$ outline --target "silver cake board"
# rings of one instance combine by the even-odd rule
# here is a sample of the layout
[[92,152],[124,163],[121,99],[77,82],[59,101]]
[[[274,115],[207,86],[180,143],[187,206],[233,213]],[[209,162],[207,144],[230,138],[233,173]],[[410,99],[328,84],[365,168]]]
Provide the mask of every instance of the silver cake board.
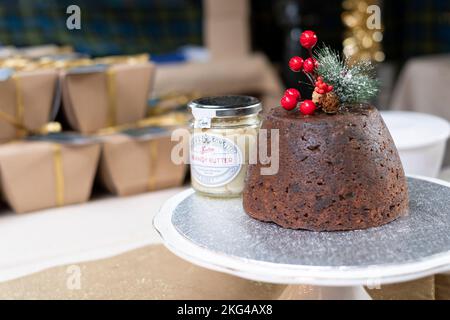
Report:
[[190,189],[174,196],[165,203],[154,219],[154,226],[160,234],[166,247],[180,257],[200,266],[251,280],[283,284],[306,284],[318,286],[346,287],[351,286],[374,286],[411,280],[450,270],[450,184],[441,180],[419,177],[408,177],[410,200],[410,209],[408,215],[381,227],[360,230],[340,232],[318,232],[284,229],[272,223],[260,222],[248,216],[242,208],[242,199],[218,199],[201,196]]

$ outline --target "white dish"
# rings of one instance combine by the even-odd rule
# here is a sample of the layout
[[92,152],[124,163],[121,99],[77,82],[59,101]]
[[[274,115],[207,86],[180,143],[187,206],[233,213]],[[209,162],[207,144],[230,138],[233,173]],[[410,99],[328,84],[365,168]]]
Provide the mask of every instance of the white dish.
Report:
[[437,177],[441,168],[445,152],[446,142],[450,134],[450,128],[448,120],[431,115],[422,113],[401,111],[383,111],[381,114],[392,136],[398,150],[404,169],[407,174],[413,174],[431,177]]

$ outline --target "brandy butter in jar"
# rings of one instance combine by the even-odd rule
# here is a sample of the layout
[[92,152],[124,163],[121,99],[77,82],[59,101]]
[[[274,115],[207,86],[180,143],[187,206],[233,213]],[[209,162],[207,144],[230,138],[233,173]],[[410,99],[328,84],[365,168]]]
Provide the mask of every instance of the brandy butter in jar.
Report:
[[248,96],[230,95],[226,96],[207,97],[194,100],[188,105],[193,115],[192,132],[190,142],[190,162],[192,186],[198,192],[205,195],[219,197],[236,197],[241,195],[244,187],[244,181],[249,161],[256,161],[257,145],[257,136],[261,121],[259,114],[262,108],[260,101],[256,98]]

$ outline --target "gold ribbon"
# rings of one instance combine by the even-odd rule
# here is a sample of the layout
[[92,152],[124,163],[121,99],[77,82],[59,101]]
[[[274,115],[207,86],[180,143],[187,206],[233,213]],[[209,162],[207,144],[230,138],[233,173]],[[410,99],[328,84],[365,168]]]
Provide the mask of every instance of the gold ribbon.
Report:
[[99,58],[92,60],[94,64],[106,64],[110,66],[106,72],[107,91],[108,107],[108,111],[107,126],[112,127],[116,125],[117,121],[117,95],[116,76],[116,72],[111,66],[115,64],[138,64],[148,62],[149,58],[149,54],[140,54],[142,55],[124,56],[111,56],[107,57]]
[[17,132],[17,136],[19,136],[20,137],[24,135],[22,127],[24,126],[24,104],[22,92],[21,88],[21,84],[19,76],[17,74],[13,74],[12,79],[14,83],[15,89],[16,111],[16,119],[19,126],[16,127]]
[[156,189],[156,178],[157,168],[158,150],[157,141],[155,140],[150,140],[148,141],[149,145],[149,153],[150,157],[149,170],[148,191],[152,191]]
[[64,204],[64,176],[63,167],[62,154],[61,145],[59,144],[54,144],[53,151],[54,168],[55,178],[56,205],[59,206],[63,206]]
[[134,123],[125,124],[121,125],[113,126],[105,128],[98,130],[96,134],[101,136],[108,135],[131,129],[137,129],[151,126],[166,127],[171,127],[175,126],[186,125],[190,119],[189,115],[183,112],[174,112],[167,114],[143,119]]
[[30,62],[30,60],[26,58],[20,57],[13,57],[11,58],[7,58],[0,61],[0,67],[3,68],[10,68],[16,70],[21,70],[25,69]]
[[154,116],[168,113],[177,109],[181,106],[187,105],[189,102],[202,96],[199,92],[195,91],[190,93],[186,93],[170,92],[165,94],[158,97],[156,103],[152,103],[152,104],[148,111],[148,116]]
[[149,61],[150,57],[148,54],[135,54],[137,55],[110,56],[102,57],[94,59],[93,62],[96,64],[105,64],[109,65],[116,64],[138,64],[145,63]]
[[115,78],[116,80],[116,74],[114,70],[110,68],[106,71],[107,98],[108,100],[108,110],[107,127],[111,127],[116,125],[117,109],[116,101],[117,96],[116,83]]
[[[187,124],[190,118],[188,114],[181,112],[174,112],[169,114],[146,118],[133,123],[115,126],[100,129],[96,134],[101,136],[108,135],[131,129],[137,129],[151,126],[168,127],[178,126]],[[62,128],[60,122],[50,122],[37,129],[33,130],[27,128],[21,124],[12,116],[5,112],[0,110],[0,119],[14,126],[19,129],[23,130],[24,135],[30,134],[45,135],[51,133],[61,132]]]
[[31,59],[20,57],[13,58],[8,58],[4,60],[0,60],[0,68],[10,68],[16,71],[30,71],[50,69],[66,69],[76,67],[90,65],[94,62],[90,59],[84,58],[76,59],[56,60],[51,58],[45,57],[37,59]]
[[8,123],[16,128],[18,133],[18,137],[23,137],[29,134],[45,134],[59,132],[62,130],[60,122],[49,122],[43,126],[37,129],[29,129],[25,127],[25,126],[12,116],[5,112],[0,109],[0,119]]
[[88,66],[93,64],[93,60],[86,58],[73,59],[63,60],[55,60],[48,58],[43,58],[36,62],[35,64],[35,68],[38,69],[69,69],[79,67]]
[[94,59],[86,58],[60,59],[55,59],[51,57],[43,57],[35,59],[21,56],[9,57],[5,59],[0,59],[0,68],[10,68],[16,71],[32,71],[42,69],[70,69],[70,68],[100,64],[112,65],[115,64],[137,64],[149,62],[150,56],[147,54],[138,54],[136,55],[112,56],[108,56]]

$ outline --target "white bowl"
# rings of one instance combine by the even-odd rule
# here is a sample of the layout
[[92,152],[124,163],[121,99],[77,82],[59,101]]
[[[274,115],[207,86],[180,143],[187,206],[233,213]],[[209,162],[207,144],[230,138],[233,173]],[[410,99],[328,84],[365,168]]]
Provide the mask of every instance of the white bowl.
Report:
[[443,160],[445,154],[446,142],[450,134],[450,126],[448,121],[442,118],[427,114],[414,112],[398,111],[383,111],[381,114],[392,136],[399,153],[404,169],[407,174],[413,174],[431,177],[437,177],[441,168]]

